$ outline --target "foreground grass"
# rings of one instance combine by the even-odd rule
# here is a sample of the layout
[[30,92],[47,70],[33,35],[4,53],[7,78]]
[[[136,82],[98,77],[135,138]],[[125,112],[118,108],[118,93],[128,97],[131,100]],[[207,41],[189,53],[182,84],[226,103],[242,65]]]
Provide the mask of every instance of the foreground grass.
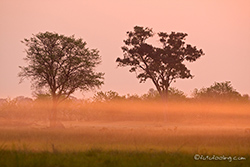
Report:
[[[62,167],[81,167],[79,166],[88,167],[106,166],[109,167],[141,167],[139,166],[148,167],[162,167],[166,166],[171,167],[181,167],[179,166],[191,167],[202,166],[207,167],[211,166],[216,167],[232,166],[236,167],[245,167],[249,166],[250,162],[250,156],[240,156],[246,158],[246,160],[236,161],[222,160],[220,161],[216,160],[210,161],[198,160],[200,161],[194,160],[194,155],[190,154],[175,152],[169,153],[162,151],[116,151],[90,150],[82,152],[42,152],[20,151],[14,151],[0,150],[0,167],[29,167],[33,166],[40,167],[38,166],[47,167],[59,166]],[[232,155],[226,155],[228,157]]]

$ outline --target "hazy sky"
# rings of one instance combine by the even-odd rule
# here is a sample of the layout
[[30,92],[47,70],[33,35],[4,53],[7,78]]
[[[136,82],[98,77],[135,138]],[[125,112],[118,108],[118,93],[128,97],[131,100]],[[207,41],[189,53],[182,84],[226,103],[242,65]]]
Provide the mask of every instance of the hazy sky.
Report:
[[[11,97],[11,98],[22,95],[32,97],[32,92],[28,79],[20,85],[17,75],[20,70],[18,66],[26,64],[22,59],[26,56],[24,51],[25,47],[20,41],[25,38],[29,38],[35,33],[48,31],[55,32],[69,36],[74,34],[78,38],[83,38],[89,48],[98,48],[102,57],[102,64],[98,67],[98,71],[105,72],[105,83],[100,90],[104,91],[113,90],[123,95],[128,93],[133,94],[141,94],[145,93],[154,86],[149,79],[145,84],[140,84],[136,78],[134,73],[130,73],[128,68],[117,68],[116,57],[123,57],[121,47],[126,36],[126,31],[132,30],[135,25],[146,26],[152,28],[155,32],[162,31],[168,32],[175,31],[188,33],[187,42],[204,51],[205,55],[192,64],[188,64],[192,74],[196,76],[192,79],[179,80],[171,85],[183,91],[187,94],[191,94],[194,88],[208,87],[215,82],[231,81],[234,87],[242,94],[250,94],[250,0],[98,0],[0,0],[0,98]],[[85,96],[91,96],[95,92],[87,92]],[[82,94],[76,93],[77,97],[82,98]]]

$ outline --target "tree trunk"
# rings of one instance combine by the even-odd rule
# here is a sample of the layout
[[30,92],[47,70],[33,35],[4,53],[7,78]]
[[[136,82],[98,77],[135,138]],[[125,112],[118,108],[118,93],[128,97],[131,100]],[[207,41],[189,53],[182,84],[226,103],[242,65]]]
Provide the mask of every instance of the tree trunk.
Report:
[[164,120],[163,121],[165,124],[167,121],[167,112],[168,108],[167,110],[168,106],[167,104],[168,100],[168,92],[169,84],[166,85],[165,88],[166,86],[165,90],[161,90],[161,89],[158,83],[156,82],[154,82],[153,78],[152,80],[156,87],[161,97],[162,102],[164,106],[163,115]]
[[164,103],[167,103],[168,101],[168,89],[167,89],[163,91],[162,92],[161,97]]
[[54,99],[53,101],[51,110],[50,119],[50,127],[52,128],[56,127],[57,117],[57,103]]
[[164,111],[163,109],[164,114],[163,112],[164,116],[163,118],[165,119],[163,120],[166,125],[167,119],[168,105],[168,87],[165,91],[164,89],[161,94],[162,102],[164,106]]
[[51,109],[50,124],[50,128],[65,128],[63,124],[59,121],[57,117],[58,107],[58,101],[57,99],[53,99],[52,109]]

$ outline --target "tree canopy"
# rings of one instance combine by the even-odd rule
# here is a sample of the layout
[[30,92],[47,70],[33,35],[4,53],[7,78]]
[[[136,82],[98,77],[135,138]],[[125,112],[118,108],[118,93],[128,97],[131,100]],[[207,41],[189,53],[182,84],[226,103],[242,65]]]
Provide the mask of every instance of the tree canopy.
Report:
[[167,97],[170,84],[177,79],[192,78],[193,76],[189,70],[184,63],[185,61],[192,62],[196,60],[204,54],[202,50],[190,45],[185,43],[185,38],[187,35],[186,33],[176,32],[172,32],[168,34],[164,32],[157,33],[161,47],[156,47],[146,41],[154,36],[153,30],[147,27],[146,28],[138,26],[134,26],[134,31],[127,31],[127,40],[124,40],[125,46],[122,47],[123,54],[124,58],[117,58],[116,61],[120,67],[131,66],[129,72],[136,72],[138,78],[140,82],[144,82],[148,79],[151,79],[160,95],[163,97]]
[[29,39],[25,39],[21,42],[27,46],[26,52],[26,56],[24,59],[29,64],[26,66],[20,66],[21,70],[18,77],[21,77],[21,81],[26,78],[30,78],[32,82],[32,86],[37,90],[46,90],[51,96],[54,101],[58,101],[63,100],[67,98],[73,93],[77,90],[87,90],[96,88],[100,87],[103,83],[103,77],[104,73],[98,72],[95,71],[96,66],[101,63],[101,58],[97,49],[90,49],[86,47],[86,43],[81,38],[77,39],[73,36],[68,37],[66,36],[57,34],[57,33],[46,32],[34,35]]

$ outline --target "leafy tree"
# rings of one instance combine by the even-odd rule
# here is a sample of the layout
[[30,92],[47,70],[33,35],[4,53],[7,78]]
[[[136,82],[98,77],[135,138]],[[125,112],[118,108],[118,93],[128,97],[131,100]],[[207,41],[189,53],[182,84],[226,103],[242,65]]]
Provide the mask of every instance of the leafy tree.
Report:
[[225,81],[225,82],[218,83],[220,82],[215,82],[214,84],[207,88],[203,88],[199,90],[197,89],[195,89],[193,94],[196,99],[213,100],[221,101],[226,100],[240,100],[245,98],[243,97],[242,97],[240,93],[235,90],[237,89],[234,89],[230,81]]
[[161,47],[157,47],[152,45],[146,41],[154,36],[153,30],[147,27],[134,26],[134,31],[127,31],[127,40],[124,40],[125,46],[122,47],[123,54],[124,58],[117,58],[116,61],[118,64],[118,66],[131,66],[129,72],[136,72],[138,78],[140,82],[144,82],[148,79],[151,79],[161,97],[165,98],[167,97],[170,84],[178,78],[184,79],[185,78],[191,78],[193,77],[190,72],[187,68],[184,63],[185,61],[192,62],[196,60],[204,54],[202,50],[198,50],[195,46],[191,46],[190,44],[185,44],[185,38],[187,34],[179,32],[172,32],[169,34],[162,32],[158,33],[159,42],[161,45]]
[[[97,49],[90,49],[86,47],[86,43],[81,38],[77,39],[73,36],[68,37],[66,36],[57,34],[57,33],[46,32],[34,35],[29,39],[24,39],[23,43],[25,44],[28,49],[26,49],[26,56],[24,60],[26,60],[28,64],[27,66],[20,66],[21,70],[18,77],[21,77],[21,81],[26,78],[30,78],[32,82],[32,86],[37,90],[45,89],[51,96],[55,108],[59,102],[65,100],[73,93],[77,90],[83,91],[100,87],[103,83],[103,77],[104,73],[98,72],[95,71],[96,66],[101,63],[101,58]],[[51,119],[55,119],[56,109],[54,109],[53,115]]]

